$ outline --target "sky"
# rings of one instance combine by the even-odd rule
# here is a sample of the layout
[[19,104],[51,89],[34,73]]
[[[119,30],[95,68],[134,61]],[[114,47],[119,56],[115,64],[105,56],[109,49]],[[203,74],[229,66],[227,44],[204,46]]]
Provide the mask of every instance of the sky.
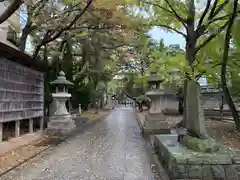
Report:
[[165,44],[168,45],[175,44],[179,44],[182,49],[186,48],[185,47],[185,42],[184,38],[180,35],[176,33],[173,33],[167,32],[161,29],[157,28],[152,28],[154,29],[150,30],[148,34],[154,39],[158,40],[163,39]]

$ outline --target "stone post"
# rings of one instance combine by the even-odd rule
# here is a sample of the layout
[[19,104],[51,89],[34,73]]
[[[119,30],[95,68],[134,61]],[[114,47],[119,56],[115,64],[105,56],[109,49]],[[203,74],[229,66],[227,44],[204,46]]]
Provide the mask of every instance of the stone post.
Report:
[[192,81],[188,81],[187,85],[186,108],[186,114],[185,118],[186,127],[188,134],[183,137],[182,142],[187,148],[197,151],[204,152],[211,152],[218,151],[219,147],[219,144],[213,139],[208,136],[204,123],[204,118],[203,107],[201,106],[200,95],[200,86],[198,82]]
[[29,120],[29,133],[33,133],[33,118],[32,118],[30,119]]
[[201,105],[200,96],[200,84],[194,81],[188,81],[187,86],[187,90],[186,109],[186,117],[185,121],[187,130],[193,133],[197,133],[195,134],[200,137],[201,136],[207,137],[206,129],[204,125],[204,116],[203,109]]
[[43,131],[44,129],[44,117],[40,117],[40,131]]
[[20,135],[20,120],[16,120],[18,121],[15,121],[15,137],[19,137]]
[[0,142],[2,142],[3,138],[3,123],[1,121],[0,126]]
[[81,104],[78,105],[79,113],[81,116]]

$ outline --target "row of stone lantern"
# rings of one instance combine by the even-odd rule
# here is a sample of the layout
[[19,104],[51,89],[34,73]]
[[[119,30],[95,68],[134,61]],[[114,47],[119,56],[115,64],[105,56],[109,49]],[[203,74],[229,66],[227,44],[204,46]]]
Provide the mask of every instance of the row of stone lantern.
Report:
[[[64,71],[60,71],[58,78],[54,81],[50,83],[55,86],[57,92],[52,93],[53,101],[56,101],[57,103],[52,115],[50,117],[50,121],[48,124],[48,131],[54,133],[61,133],[63,134],[70,131],[76,127],[75,123],[72,118],[65,105],[66,101],[70,99],[71,95],[68,91],[68,87],[72,85],[72,83],[66,79]],[[152,72],[148,78],[149,90],[146,94],[151,100],[151,106],[148,113],[145,118],[143,129],[144,132],[153,133],[170,133],[170,129],[168,124],[165,119],[163,112],[162,113],[163,107],[163,103],[168,92],[160,90],[159,86],[164,80],[158,77],[157,74]],[[111,93],[109,93],[107,99],[107,104],[105,108],[109,109],[113,109],[116,104],[116,100],[113,102]]]

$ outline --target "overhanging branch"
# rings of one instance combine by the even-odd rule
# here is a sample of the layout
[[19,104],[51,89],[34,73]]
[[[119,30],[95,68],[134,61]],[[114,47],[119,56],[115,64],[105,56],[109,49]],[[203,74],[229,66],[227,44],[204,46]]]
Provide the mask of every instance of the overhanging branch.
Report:
[[205,17],[209,10],[211,4],[211,0],[208,0],[207,3],[207,5],[206,5],[204,10],[200,19],[197,27],[200,27],[202,24]]
[[212,15],[211,19],[212,18],[213,18],[217,16],[224,8],[229,2],[229,0],[225,0],[222,4],[219,5]]
[[212,6],[209,16],[208,15],[208,20],[212,19],[212,17],[215,17],[213,15],[217,6],[219,0],[215,0]]
[[[181,23],[182,21],[183,26],[186,27],[186,20],[179,16],[176,12],[172,7],[172,6],[168,4],[171,10],[168,9],[156,3],[149,2],[142,0],[140,0],[141,2],[147,4],[155,6],[169,13],[174,15],[178,21],[179,20]],[[164,1],[168,2],[167,0]]]
[[181,35],[185,38],[187,37],[187,35],[180,31],[174,28],[167,25],[161,24],[157,24],[156,26],[162,27],[167,29],[171,31],[173,31]]
[[177,13],[168,0],[165,0],[169,7],[176,17],[184,26],[185,28],[186,26],[186,20],[184,18],[180,17],[181,16]]
[[53,34],[52,33],[56,32],[51,30],[50,31],[48,30],[45,34],[40,44],[37,46],[33,55],[33,58],[36,58],[38,54],[39,50],[40,52],[41,47],[55,40],[61,36],[63,32],[64,32],[70,29],[75,23],[86,11],[90,6],[93,0],[88,0],[87,4],[86,5],[81,12],[77,15],[75,17],[67,26],[59,30],[57,33]]
[[228,23],[227,21],[223,26],[222,26],[214,33],[209,36],[208,37],[204,42],[197,47],[196,48],[196,53],[204,47],[213,39],[227,27]]

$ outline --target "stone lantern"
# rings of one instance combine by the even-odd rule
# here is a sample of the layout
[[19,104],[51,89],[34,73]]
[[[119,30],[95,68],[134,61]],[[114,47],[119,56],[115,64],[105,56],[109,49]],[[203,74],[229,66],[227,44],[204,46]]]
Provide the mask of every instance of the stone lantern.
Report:
[[104,108],[104,109],[109,110],[113,109],[114,105],[113,106],[112,94],[113,96],[112,91],[110,88],[110,90],[107,94],[107,103],[105,107]]
[[65,74],[63,71],[61,71],[57,79],[51,82],[51,84],[55,86],[56,90],[56,92],[52,93],[52,96],[55,101],[57,101],[57,106],[56,110],[50,118],[50,122],[48,124],[48,131],[52,133],[58,133],[62,134],[66,133],[70,131],[74,128],[76,127],[71,115],[68,111],[66,107],[66,102],[71,96],[70,92],[69,94],[68,91],[68,87],[73,84],[72,83],[66,79]]
[[149,77],[148,80],[149,90],[150,91],[146,92],[146,96],[150,98],[151,100],[151,105],[148,114],[146,114],[145,119],[143,126],[143,129],[144,133],[162,134],[169,133],[170,133],[170,129],[168,124],[165,120],[165,118],[163,112],[162,113],[163,107],[163,103],[165,94],[164,91],[160,90],[160,84],[165,81],[159,77],[158,77],[156,73],[152,72]]

